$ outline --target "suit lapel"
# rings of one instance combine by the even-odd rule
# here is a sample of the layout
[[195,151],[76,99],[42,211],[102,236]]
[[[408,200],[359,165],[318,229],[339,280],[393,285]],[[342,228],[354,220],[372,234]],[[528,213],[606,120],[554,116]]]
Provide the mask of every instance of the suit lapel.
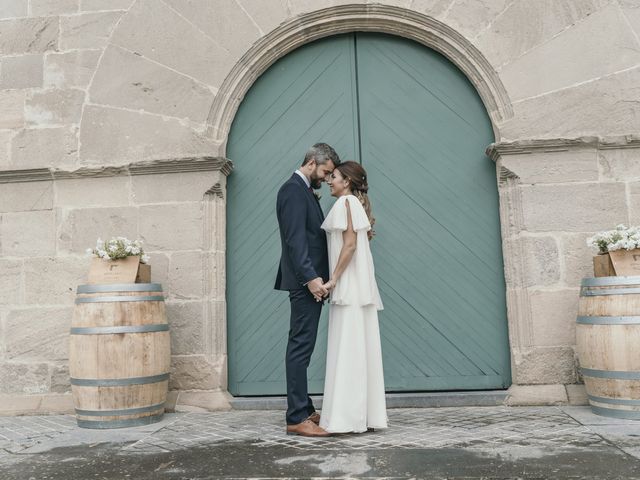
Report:
[[325,221],[324,220],[324,214],[320,205],[319,201],[315,195],[311,192],[302,178],[296,173],[294,173],[293,176],[299,184],[301,184],[305,190],[308,196],[310,196],[313,203],[316,207],[317,212],[321,222]]

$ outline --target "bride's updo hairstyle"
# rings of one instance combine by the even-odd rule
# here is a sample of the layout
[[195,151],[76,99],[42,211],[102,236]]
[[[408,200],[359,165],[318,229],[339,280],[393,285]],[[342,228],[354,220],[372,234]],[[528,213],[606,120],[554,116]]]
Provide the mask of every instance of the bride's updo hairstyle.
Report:
[[[349,181],[350,188],[353,194],[359,199],[363,206],[372,228],[375,222],[375,219],[372,214],[371,209],[371,204],[368,195],[368,188],[369,190],[367,173],[360,163],[353,161],[345,161],[336,166],[335,169],[338,170],[344,179]],[[375,233],[373,229],[368,232],[370,241]]]

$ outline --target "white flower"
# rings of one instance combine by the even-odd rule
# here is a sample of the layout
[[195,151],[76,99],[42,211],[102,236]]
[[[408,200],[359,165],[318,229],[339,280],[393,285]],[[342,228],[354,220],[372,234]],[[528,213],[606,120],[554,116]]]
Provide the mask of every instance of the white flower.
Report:
[[150,258],[148,255],[145,254],[141,256],[141,262],[147,264],[149,262]]

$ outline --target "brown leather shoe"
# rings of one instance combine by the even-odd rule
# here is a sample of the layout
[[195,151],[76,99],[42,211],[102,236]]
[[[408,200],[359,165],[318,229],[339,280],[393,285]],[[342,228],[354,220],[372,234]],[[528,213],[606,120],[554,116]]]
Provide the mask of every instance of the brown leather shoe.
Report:
[[313,413],[306,419],[309,420],[310,420],[317,425],[321,424],[320,423],[320,415],[317,411]]
[[307,419],[301,423],[293,425],[287,425],[286,431],[287,435],[297,435],[311,437],[326,437],[330,436],[330,434],[310,420]]

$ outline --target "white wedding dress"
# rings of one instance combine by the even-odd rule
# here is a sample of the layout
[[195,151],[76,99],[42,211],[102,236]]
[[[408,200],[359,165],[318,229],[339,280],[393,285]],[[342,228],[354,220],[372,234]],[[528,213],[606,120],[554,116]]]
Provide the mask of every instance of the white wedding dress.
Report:
[[387,428],[387,419],[381,346],[377,311],[383,308],[374,273],[374,267],[367,234],[371,227],[364,208],[358,198],[352,195],[347,195],[338,198],[321,226],[327,232],[330,272],[334,272],[343,244],[342,234],[347,229],[347,212],[345,202],[349,202],[353,227],[357,235],[357,247],[352,259],[338,280],[330,298],[327,356],[324,392],[320,426],[332,433],[363,432],[369,428]]

